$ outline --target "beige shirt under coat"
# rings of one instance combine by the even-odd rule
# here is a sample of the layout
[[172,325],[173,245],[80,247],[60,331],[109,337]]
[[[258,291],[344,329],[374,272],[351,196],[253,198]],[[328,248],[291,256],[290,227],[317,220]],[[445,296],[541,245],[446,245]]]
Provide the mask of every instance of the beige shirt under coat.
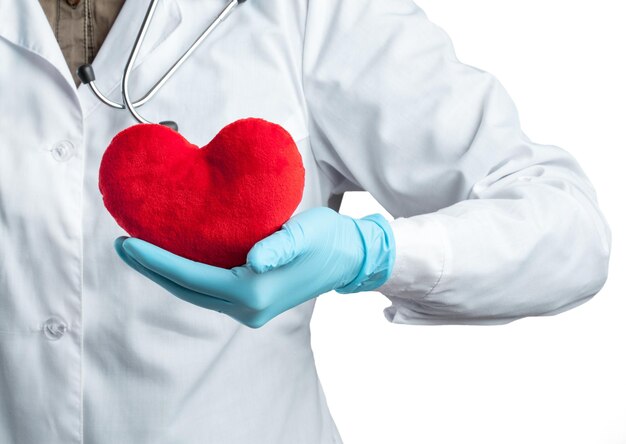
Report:
[[79,66],[86,63],[91,63],[95,57],[118,14],[125,0],[40,0],[41,5],[49,21],[64,56],[77,85],[81,84],[75,72]]

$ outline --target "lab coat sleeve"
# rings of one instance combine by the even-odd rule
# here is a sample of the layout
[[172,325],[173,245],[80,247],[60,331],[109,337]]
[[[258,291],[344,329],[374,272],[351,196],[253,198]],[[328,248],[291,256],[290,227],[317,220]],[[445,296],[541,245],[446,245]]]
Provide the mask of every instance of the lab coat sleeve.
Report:
[[487,72],[459,62],[448,35],[436,25],[410,0],[347,0],[335,2],[310,1],[308,5],[303,54],[303,86],[307,104],[311,142],[316,161],[330,183],[332,194],[361,189],[370,192],[396,219],[391,223],[398,250],[392,276],[380,290],[393,304],[384,311],[389,322],[410,324],[499,324],[530,316],[555,314],[581,304],[598,292],[605,282],[610,248],[610,231],[598,207],[594,189],[573,157],[559,147],[532,142],[522,131],[515,105],[500,82]]

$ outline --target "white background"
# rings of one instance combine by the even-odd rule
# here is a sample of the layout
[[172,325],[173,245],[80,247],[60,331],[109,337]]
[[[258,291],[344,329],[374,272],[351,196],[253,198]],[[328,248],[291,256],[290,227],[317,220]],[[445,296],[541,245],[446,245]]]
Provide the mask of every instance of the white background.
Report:
[[[559,0],[417,0],[430,19],[449,33],[461,61],[493,73],[502,83],[517,104],[525,133],[538,143],[558,145],[574,154],[597,188],[600,204],[614,232],[610,277],[604,289],[587,304],[555,317],[525,319],[499,327],[431,327],[391,325],[381,313],[389,302],[378,293],[350,295],[327,294],[319,299],[313,322],[313,343],[319,372],[333,416],[346,444],[474,444],[626,444],[626,197],[626,2],[618,0],[573,1]],[[355,192],[346,196],[341,212],[356,217],[383,210],[367,195]]]

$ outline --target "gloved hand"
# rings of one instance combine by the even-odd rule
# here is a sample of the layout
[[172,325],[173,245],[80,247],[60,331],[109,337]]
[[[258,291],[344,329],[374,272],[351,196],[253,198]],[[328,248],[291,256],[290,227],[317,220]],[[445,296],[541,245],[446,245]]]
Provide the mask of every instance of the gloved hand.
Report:
[[395,244],[390,225],[381,215],[374,215],[359,219],[353,219],[321,206],[294,216],[277,232],[257,243],[248,253],[246,265],[229,270],[190,261],[139,239],[121,237],[116,240],[116,251],[126,263],[178,297],[193,304],[223,313],[252,328],[260,327],[279,314],[304,302],[332,290],[342,293],[351,293],[376,289],[390,277],[395,257]]

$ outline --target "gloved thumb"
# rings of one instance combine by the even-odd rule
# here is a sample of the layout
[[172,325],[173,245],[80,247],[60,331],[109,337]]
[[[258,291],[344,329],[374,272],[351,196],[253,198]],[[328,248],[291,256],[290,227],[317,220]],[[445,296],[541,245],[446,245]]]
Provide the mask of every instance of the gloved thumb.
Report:
[[300,253],[298,243],[289,229],[286,227],[260,241],[254,245],[247,255],[247,263],[252,270],[257,274],[261,274],[282,266],[292,261]]

